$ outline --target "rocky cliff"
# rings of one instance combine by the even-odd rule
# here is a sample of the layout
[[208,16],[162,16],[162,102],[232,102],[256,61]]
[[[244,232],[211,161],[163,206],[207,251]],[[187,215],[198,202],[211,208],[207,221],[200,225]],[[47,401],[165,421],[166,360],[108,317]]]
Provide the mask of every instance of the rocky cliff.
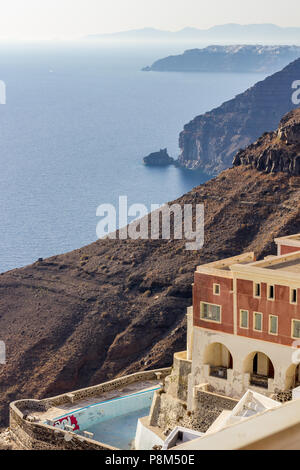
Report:
[[149,67],[145,67],[142,71],[177,72],[208,72],[217,73],[221,72],[242,73],[257,73],[259,72],[272,73],[281,69],[293,61],[299,58],[300,54],[300,47],[296,46],[273,46],[251,45],[242,45],[222,46],[216,45],[200,49],[194,49],[186,50],[183,54],[170,56],[157,60]]
[[185,126],[180,135],[179,144],[181,151],[179,162],[182,166],[192,169],[201,169],[210,174],[215,174],[231,166],[233,156],[242,148],[257,140],[264,132],[276,129],[282,116],[299,105],[292,102],[292,96],[295,91],[291,88],[294,81],[300,80],[300,58],[276,74],[272,75],[236,97],[217,108],[203,115],[198,116]]
[[0,425],[8,422],[8,402],[18,398],[45,397],[101,382],[111,378],[136,371],[171,365],[173,353],[186,348],[185,314],[187,306],[191,305],[193,276],[196,265],[254,249],[259,258],[275,249],[272,238],[300,231],[300,202],[299,177],[290,177],[287,173],[265,174],[249,167],[241,165],[224,172],[216,178],[196,188],[179,199],[178,204],[203,203],[205,207],[205,244],[201,251],[193,252],[185,251],[185,241],[101,240],[75,251],[36,262],[32,265],[0,275],[0,340],[5,341],[7,349],[7,364],[0,366]]
[[233,161],[233,166],[245,165],[249,165],[253,168],[268,173],[284,172],[290,175],[296,176],[300,176],[300,108],[287,114],[281,121],[278,130],[265,134],[253,144],[250,145],[246,150],[242,150],[238,152]]

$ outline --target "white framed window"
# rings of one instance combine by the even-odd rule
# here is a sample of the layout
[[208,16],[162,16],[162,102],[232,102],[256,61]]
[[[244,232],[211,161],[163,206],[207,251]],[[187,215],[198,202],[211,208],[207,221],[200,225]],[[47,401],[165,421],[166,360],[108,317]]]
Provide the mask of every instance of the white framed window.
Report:
[[254,283],[253,288],[253,296],[256,298],[260,298],[261,296],[261,284],[259,283]]
[[200,316],[201,320],[208,321],[208,322],[221,323],[221,310],[222,310],[221,306],[203,302],[201,302],[200,305]]
[[254,312],[253,317],[253,329],[256,331],[261,332],[263,329],[263,314],[258,312]]
[[291,334],[292,338],[297,339],[299,339],[300,337],[300,320],[294,319],[292,321],[292,329]]
[[240,328],[245,329],[249,329],[249,311],[247,310],[240,310]]
[[290,302],[291,304],[295,304],[295,306],[298,302],[298,293],[297,289],[293,288],[291,288],[290,291]]
[[269,334],[274,335],[278,335],[278,316],[273,315],[269,315]]
[[213,289],[214,295],[218,295],[218,297],[221,293],[221,289],[220,284],[215,284],[214,282],[213,287]]
[[273,285],[268,284],[267,289],[267,296],[268,300],[270,300],[274,301],[275,299],[275,286]]

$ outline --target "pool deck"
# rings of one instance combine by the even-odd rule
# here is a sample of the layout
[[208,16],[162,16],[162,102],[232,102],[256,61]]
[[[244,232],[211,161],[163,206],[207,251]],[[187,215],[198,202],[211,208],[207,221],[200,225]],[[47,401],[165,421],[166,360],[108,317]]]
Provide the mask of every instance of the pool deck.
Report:
[[134,383],[119,388],[111,391],[100,394],[91,398],[78,401],[71,403],[66,403],[60,406],[54,407],[49,408],[46,412],[30,412],[30,415],[40,421],[53,420],[80,409],[103,402],[110,400],[132,395],[138,393],[150,390],[160,385],[162,381],[156,380],[152,380],[150,381],[146,381]]

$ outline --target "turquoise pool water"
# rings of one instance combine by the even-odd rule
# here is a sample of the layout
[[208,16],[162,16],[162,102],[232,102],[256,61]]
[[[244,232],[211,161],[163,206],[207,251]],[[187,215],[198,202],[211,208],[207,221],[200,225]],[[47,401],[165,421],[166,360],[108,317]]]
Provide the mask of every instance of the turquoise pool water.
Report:
[[155,391],[161,388],[156,386],[156,388],[92,405],[77,410],[73,412],[57,418],[54,421],[54,426],[64,429],[66,425],[72,426],[74,431],[80,435],[84,430],[93,433],[93,439],[117,448],[125,450],[131,449],[135,436],[138,419],[149,414],[153,398]]
[[134,443],[138,419],[148,415],[150,411],[150,405],[148,407],[134,411],[130,413],[122,415],[94,425],[88,428],[87,431],[94,433],[94,439],[100,442],[105,443],[117,448],[124,450],[131,450]]

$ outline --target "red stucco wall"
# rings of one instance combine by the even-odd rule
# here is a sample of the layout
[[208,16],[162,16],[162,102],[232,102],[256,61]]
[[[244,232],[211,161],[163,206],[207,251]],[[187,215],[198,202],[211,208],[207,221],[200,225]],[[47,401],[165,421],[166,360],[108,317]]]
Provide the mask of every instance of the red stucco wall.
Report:
[[[244,280],[237,280],[237,286],[238,330],[238,334],[244,336],[287,345],[291,345],[295,341],[291,337],[291,323],[292,319],[300,319],[300,305],[294,305],[290,304],[290,291],[289,287],[275,285],[275,300],[271,301],[267,299],[267,285],[264,283],[261,284],[261,298],[257,299],[253,297],[253,282]],[[249,330],[244,330],[239,327],[239,317],[240,309],[249,310]],[[263,332],[258,332],[253,330],[253,312],[258,312],[263,313]],[[274,315],[278,316],[278,336],[269,335],[269,315]],[[298,291],[298,300],[300,293],[300,288]]]
[[[275,301],[267,300],[267,284],[261,283],[261,299],[256,299],[253,295],[253,282],[247,280],[237,279],[237,333],[242,336],[267,341],[273,342],[289,346],[295,341],[291,336],[291,329],[292,319],[300,319],[300,302],[296,305],[290,304],[290,291],[289,287],[275,285]],[[195,275],[193,293],[194,321],[194,325],[200,327],[232,334],[234,331],[233,308],[233,280],[225,278],[197,273]],[[222,324],[200,320],[200,302],[206,302],[222,306]],[[253,326],[253,312],[258,312],[263,313],[263,332],[254,331]],[[240,329],[240,309],[249,310],[249,330]],[[278,336],[269,334],[269,315],[274,315],[278,316]],[[213,288],[213,283],[220,284],[221,290],[220,296],[214,295]],[[298,289],[298,299],[300,300],[300,289]]]
[[292,253],[299,251],[300,251],[300,247],[296,247],[290,246],[281,245],[280,248],[280,255],[284,255]]
[[[193,293],[194,319],[194,325],[200,327],[222,331],[226,333],[233,333],[233,296],[232,292],[233,286],[233,280],[220,277],[212,276],[199,273],[195,273]],[[200,319],[200,302],[206,302],[222,306],[222,324],[218,324],[211,322],[204,321]],[[220,284],[221,288],[220,295],[214,295],[213,290],[213,283]]]

